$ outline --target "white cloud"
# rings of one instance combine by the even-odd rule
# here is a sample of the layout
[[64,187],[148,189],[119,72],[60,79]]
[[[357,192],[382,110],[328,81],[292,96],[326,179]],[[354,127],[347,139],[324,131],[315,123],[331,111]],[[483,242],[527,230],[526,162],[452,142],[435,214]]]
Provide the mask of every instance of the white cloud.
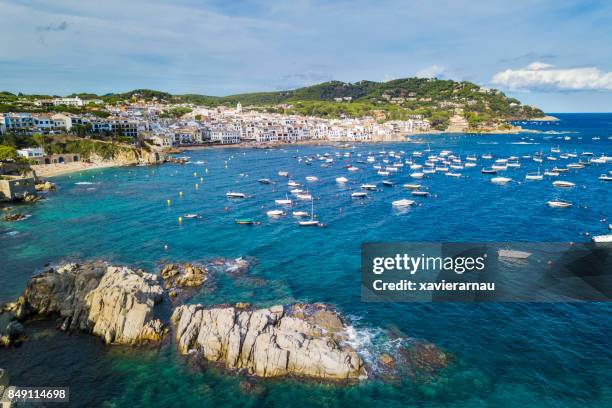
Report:
[[510,69],[495,74],[491,80],[494,84],[514,90],[528,90],[532,89],[545,90],[612,90],[612,72],[603,72],[595,67],[565,68],[557,68],[549,64],[538,62],[534,62],[526,67],[514,70]]
[[435,64],[420,70],[416,73],[416,77],[423,78],[432,78],[439,77],[445,74],[447,69],[443,66],[442,66]]

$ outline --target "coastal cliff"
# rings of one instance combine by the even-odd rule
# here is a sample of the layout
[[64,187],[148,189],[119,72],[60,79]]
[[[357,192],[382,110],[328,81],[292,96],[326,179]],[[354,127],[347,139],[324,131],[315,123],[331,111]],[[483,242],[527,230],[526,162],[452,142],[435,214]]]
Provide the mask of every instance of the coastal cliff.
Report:
[[[201,305],[185,305],[176,309],[171,319],[175,327],[175,337],[179,350],[183,355],[196,351],[206,360],[223,363],[229,369],[246,369],[248,373],[260,377],[274,377],[290,375],[337,380],[366,378],[364,363],[355,350],[341,343],[340,335],[346,328],[337,314],[324,308],[317,308],[310,305],[295,305],[286,308],[280,305],[262,309],[242,310],[236,307],[206,308]],[[334,322],[325,328],[325,322]],[[310,314],[303,313],[310,309]]]

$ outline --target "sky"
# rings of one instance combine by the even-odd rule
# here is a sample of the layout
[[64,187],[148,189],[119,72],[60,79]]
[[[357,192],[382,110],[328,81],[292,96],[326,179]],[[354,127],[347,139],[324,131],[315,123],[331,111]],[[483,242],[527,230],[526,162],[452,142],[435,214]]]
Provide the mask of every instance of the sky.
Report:
[[0,0],[0,91],[65,95],[75,92],[91,92],[101,94],[147,88],[176,93],[194,93],[217,95],[290,89],[331,80],[350,82],[362,80],[386,81],[391,79],[415,76],[471,81],[483,86],[497,88],[525,103],[537,106],[548,112],[612,112],[612,1],[546,0],[393,1],[389,0],[287,0],[283,1],[265,0]]

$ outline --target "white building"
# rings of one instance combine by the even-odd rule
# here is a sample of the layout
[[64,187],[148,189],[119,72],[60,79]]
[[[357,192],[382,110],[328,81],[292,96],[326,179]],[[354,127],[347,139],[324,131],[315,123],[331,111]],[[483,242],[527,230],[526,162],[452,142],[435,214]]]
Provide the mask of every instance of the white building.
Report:
[[71,98],[68,97],[64,98],[57,98],[53,99],[53,104],[57,106],[57,105],[76,106],[80,107],[84,105],[84,101],[80,98],[78,96]]
[[16,151],[17,154],[22,157],[29,158],[41,157],[45,156],[45,151],[41,148],[23,148],[25,149],[20,149]]
[[240,143],[240,131],[238,130],[227,128],[218,128],[211,131],[210,136],[210,140],[213,142],[218,142],[222,144],[235,144]]

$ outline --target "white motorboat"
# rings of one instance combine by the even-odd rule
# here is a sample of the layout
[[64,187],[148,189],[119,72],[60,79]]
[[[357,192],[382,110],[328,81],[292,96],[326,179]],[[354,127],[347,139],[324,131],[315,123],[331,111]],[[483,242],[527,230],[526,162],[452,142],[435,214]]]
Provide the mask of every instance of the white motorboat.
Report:
[[491,182],[495,184],[506,184],[513,180],[511,178],[503,177],[495,177],[491,179]]
[[377,187],[375,184],[362,184],[361,187],[361,189],[374,191],[375,189],[376,191]]
[[351,195],[352,198],[365,198],[367,195],[367,193],[365,192],[353,192]]
[[385,176],[389,176],[390,172],[389,174],[389,171],[383,171],[381,170],[377,172],[378,175]]
[[288,198],[287,194],[285,199],[277,199],[275,200],[275,204],[280,205],[290,205],[292,204],[292,200]]
[[598,177],[598,180],[605,181],[612,181],[612,176],[605,174],[603,174]]
[[285,215],[284,211],[280,210],[270,210],[265,214],[270,217],[279,217]]
[[197,214],[190,213],[186,214],[183,218],[190,219],[198,218],[198,215]]
[[567,208],[572,206],[572,203],[567,201],[559,200],[552,200],[547,202],[550,207],[557,208]]
[[424,173],[420,172],[414,172],[416,173],[411,173],[410,176],[411,177],[415,179],[422,179],[424,177]]
[[344,177],[339,177],[335,179],[336,182],[340,184],[344,184],[344,183],[348,182],[348,179]]
[[598,243],[612,243],[612,234],[608,234],[606,235],[593,236],[592,238],[592,241]]
[[305,193],[300,193],[302,194],[297,194],[296,197],[301,200],[312,200],[313,198],[311,194]]
[[271,184],[272,182],[271,180],[266,178],[261,178],[263,179],[259,179],[258,182],[262,184]]
[[315,176],[308,176],[307,175],[306,180],[310,182],[314,182],[318,180],[319,179]]
[[408,183],[403,185],[404,188],[413,190],[417,190],[421,188],[421,184],[414,184]]
[[310,215],[307,212],[303,211],[295,211],[291,214],[295,217],[301,218],[302,217],[307,217]]
[[227,192],[226,195],[227,198],[244,198],[247,196],[243,193],[237,192]]
[[419,164],[412,164],[411,166],[410,164],[410,169],[413,170],[418,170],[422,168],[423,166]]
[[566,167],[570,169],[583,169],[584,167],[584,165],[580,163],[571,163],[566,165]]
[[392,202],[392,206],[394,207],[401,208],[409,207],[414,204],[414,201],[413,200],[405,199],[399,199],[401,200],[396,200]]
[[414,196],[418,196],[425,197],[429,196],[429,192],[428,191],[414,190],[410,193]]
[[279,176],[284,177],[288,177],[289,175],[290,174],[286,171],[279,171],[278,174]]
[[358,168],[354,166],[350,166],[346,169],[349,171],[353,172],[358,170]]
[[477,163],[473,162],[466,162],[464,165],[465,168],[472,168],[477,166]]
[[455,177],[457,178],[462,176],[461,173],[447,172],[446,171],[445,175],[451,177]]
[[552,183],[553,186],[558,187],[565,188],[574,187],[575,185],[575,183],[567,181],[561,180],[557,180]]
[[289,180],[287,184],[290,187],[296,187],[300,186],[300,184],[292,180]]

